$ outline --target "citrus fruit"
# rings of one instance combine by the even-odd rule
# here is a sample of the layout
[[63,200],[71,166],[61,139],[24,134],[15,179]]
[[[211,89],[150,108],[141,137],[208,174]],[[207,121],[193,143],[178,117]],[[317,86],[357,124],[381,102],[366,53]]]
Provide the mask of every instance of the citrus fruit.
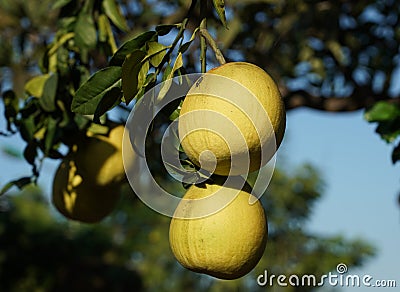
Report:
[[264,70],[257,66],[246,62],[234,62],[225,64],[213,69],[202,75],[189,90],[182,104],[179,119],[179,135],[183,149],[187,155],[194,163],[210,172],[220,175],[241,175],[257,170],[268,162],[276,152],[284,136],[286,121],[286,115],[283,101],[276,83]]
[[94,223],[100,221],[112,212],[119,198],[119,190],[115,185],[101,186],[93,184],[90,180],[86,180],[78,174],[77,167],[73,160],[65,159],[59,166],[54,177],[52,195],[52,203],[61,214],[70,219],[88,223]]
[[[228,185],[223,186],[219,183],[205,183],[198,185],[192,185],[184,195],[183,199],[192,199],[188,201],[182,200],[179,204],[171,221],[169,236],[171,249],[177,260],[185,267],[193,271],[210,275],[222,279],[235,279],[243,276],[252,270],[261,258],[265,249],[267,237],[267,225],[263,207],[257,199],[252,205],[248,199],[252,198],[250,186],[246,185],[241,189]],[[198,218],[190,218],[191,214],[196,214],[215,209],[215,203],[198,203],[199,199],[209,198],[214,194],[213,198],[231,201],[228,205],[216,212],[211,211],[210,215]]]
[[100,186],[104,186],[115,183],[119,183],[125,179],[125,171],[123,163],[122,148],[124,129],[124,125],[117,125],[111,129],[108,135],[93,134],[79,145],[74,158],[75,161],[80,174],[87,180],[91,180],[93,184]]

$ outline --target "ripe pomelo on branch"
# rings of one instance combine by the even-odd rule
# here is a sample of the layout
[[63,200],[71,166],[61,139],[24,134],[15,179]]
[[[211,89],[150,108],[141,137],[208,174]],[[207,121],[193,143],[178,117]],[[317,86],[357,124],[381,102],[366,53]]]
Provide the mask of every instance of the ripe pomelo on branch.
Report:
[[[253,269],[259,261],[265,249],[267,238],[267,223],[263,207],[258,199],[252,204],[248,201],[255,198],[251,195],[251,187],[246,183],[241,189],[234,184],[225,184],[218,182],[207,182],[197,185],[192,185],[187,191],[183,198],[191,201],[184,200],[180,202],[170,223],[169,237],[171,249],[177,260],[185,267],[193,271],[206,274],[223,279],[236,279],[245,275]],[[231,203],[215,213],[215,203],[227,200]],[[209,209],[211,214],[198,218],[190,218],[202,213],[206,213]],[[198,203],[200,199],[208,198],[213,195],[213,201]]]
[[224,64],[209,71],[205,74],[191,87],[182,104],[179,119],[179,135],[182,147],[186,154],[194,163],[210,172],[220,175],[240,175],[255,171],[267,163],[273,156],[281,143],[284,135],[286,123],[286,115],[283,101],[277,85],[270,75],[258,66],[244,62],[233,62]]

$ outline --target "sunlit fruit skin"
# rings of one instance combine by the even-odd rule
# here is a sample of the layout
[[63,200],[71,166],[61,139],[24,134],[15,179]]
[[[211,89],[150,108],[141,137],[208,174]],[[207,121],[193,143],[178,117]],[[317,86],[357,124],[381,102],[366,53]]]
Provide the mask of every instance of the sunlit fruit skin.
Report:
[[54,177],[52,193],[52,203],[60,213],[69,219],[86,223],[95,223],[99,222],[111,213],[114,209],[120,197],[119,190],[115,185],[101,186],[93,184],[90,180],[86,180],[77,173],[77,168],[73,160],[65,159],[59,166]]
[[[195,272],[202,273],[221,279],[237,279],[247,274],[256,266],[263,254],[266,246],[267,236],[267,222],[262,205],[258,200],[253,205],[249,204],[250,188],[247,184],[231,203],[220,211],[205,217],[194,219],[171,218],[169,237],[171,249],[176,258],[181,265]],[[200,199],[218,192],[217,196],[224,196],[224,189],[230,188],[219,185],[221,184],[208,184],[192,185],[187,191],[183,198],[188,199]],[[184,212],[187,216],[198,211],[196,205],[184,204],[182,200],[175,213]]]
[[93,184],[100,186],[105,186],[116,183],[122,182],[126,177],[123,163],[122,148],[124,129],[124,125],[118,125],[111,129],[108,135],[99,135],[101,134],[92,135],[86,139],[79,145],[74,158],[75,161],[80,174],[87,179],[92,181]]
[[[191,87],[182,104],[179,120],[179,135],[183,149],[190,159],[197,165],[209,171],[219,175],[240,175],[255,171],[267,163],[275,153],[280,145],[284,135],[286,124],[286,116],[284,104],[277,85],[270,75],[256,65],[245,62],[233,62],[224,64],[209,71],[204,75]],[[211,151],[218,162],[214,171],[212,162],[209,167],[206,155],[201,162],[201,154],[207,150]],[[210,129],[218,125],[218,134]],[[225,77],[226,81],[216,78],[215,75]],[[207,113],[210,111],[217,113],[213,115]],[[200,115],[192,114],[201,111]],[[246,142],[244,146],[240,139]],[[264,123],[261,119],[268,119]],[[238,91],[238,86],[243,88]],[[223,135],[228,141],[224,140]]]

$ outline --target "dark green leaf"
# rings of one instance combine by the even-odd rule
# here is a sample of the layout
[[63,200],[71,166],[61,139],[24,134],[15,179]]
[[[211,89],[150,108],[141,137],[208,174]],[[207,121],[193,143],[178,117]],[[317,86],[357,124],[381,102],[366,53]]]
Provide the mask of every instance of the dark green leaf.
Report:
[[393,149],[391,157],[392,161],[393,165],[394,164],[398,161],[400,160],[400,143],[398,143],[394,149]]
[[29,164],[34,165],[37,154],[37,145],[36,141],[32,140],[27,144],[27,145],[24,150],[23,155],[25,159]]
[[217,13],[220,19],[222,24],[223,24],[226,29],[227,27],[225,12],[225,5],[224,0],[213,0],[213,3]]
[[389,121],[385,122],[385,121],[379,123],[378,127],[376,128],[376,132],[380,135],[382,139],[389,143],[394,141],[400,134],[400,124],[398,119],[397,119],[393,121]]
[[58,121],[50,117],[47,122],[47,128],[45,136],[44,147],[44,152],[46,156],[50,153],[50,151],[53,147],[54,142],[55,140],[55,136],[57,131]]
[[157,25],[155,29],[157,33],[159,36],[163,36],[167,34],[174,28],[178,27],[178,25],[176,24],[171,25],[169,24],[160,24],[162,25]]
[[194,41],[196,34],[199,29],[200,28],[196,28],[193,32],[191,37],[190,40],[185,43],[179,47],[179,51],[180,53],[184,53],[190,46],[193,41]]
[[12,132],[12,125],[14,122],[16,117],[19,110],[19,101],[14,91],[10,90],[8,90],[4,92],[2,96],[2,100],[4,104],[4,116],[7,122],[7,131]]
[[179,52],[184,53],[190,46],[192,42],[193,41],[189,41],[185,43],[179,48]]
[[0,196],[4,195],[10,188],[14,186],[14,181],[10,181],[12,182],[9,182],[5,185],[4,185],[0,191]]
[[54,149],[50,149],[48,153],[47,152],[47,157],[53,159],[61,159],[65,157],[65,156],[58,151]]
[[112,57],[109,63],[111,67],[112,66],[122,66],[125,60],[126,56],[132,53],[137,50],[141,49],[146,43],[147,42],[151,40],[156,41],[157,39],[157,33],[154,31],[147,31],[132,39],[124,43],[117,51]]
[[[147,53],[141,50],[136,50],[129,55],[126,59],[122,66],[122,87],[125,103],[127,104],[133,99],[144,84],[146,75],[143,76],[143,72],[146,71],[145,74],[147,74],[148,68],[148,62],[143,62],[143,61]],[[147,68],[143,65],[147,63]]]
[[33,115],[31,115],[23,119],[22,120],[20,126],[20,132],[21,136],[24,140],[28,142],[32,140],[36,130],[36,128]]
[[364,117],[368,122],[372,122],[387,121],[392,120],[400,116],[400,110],[398,106],[394,104],[388,102],[382,101],[375,103],[372,108],[371,108],[365,113]]
[[76,21],[74,30],[75,34],[75,43],[79,48],[83,48],[90,49],[95,47],[97,42],[97,34],[94,22],[92,15],[87,13],[82,10],[78,17],[77,21]]
[[94,114],[99,103],[102,98],[107,91],[116,85],[116,83],[120,80],[122,71],[121,67],[115,66],[110,66],[112,67],[107,67],[97,72],[88,79],[77,91],[72,101],[72,111],[78,113],[86,115],[90,114]]
[[84,130],[91,121],[87,118],[85,116],[79,115],[75,115],[73,119],[75,123],[79,130]]
[[123,31],[127,31],[130,29],[129,28],[125,19],[123,16],[119,7],[115,0],[103,0],[102,6],[103,6],[104,11],[106,14],[114,24],[116,26]]
[[114,87],[112,88],[106,92],[100,101],[95,111],[93,120],[96,124],[100,122],[100,117],[108,111],[113,108],[121,102],[122,92],[120,88],[118,87]]
[[176,107],[174,111],[170,114],[169,118],[172,122],[173,121],[179,117],[182,103],[184,101],[180,101],[180,103],[178,107]]
[[49,76],[45,82],[42,95],[39,101],[40,106],[46,111],[51,112],[55,110],[55,102],[58,83],[58,78],[57,74],[53,74]]
[[8,182],[5,186],[4,185],[0,192],[0,196],[6,193],[11,187],[16,186],[20,189],[21,189],[25,186],[32,183],[32,178],[30,177],[22,177],[22,178]]

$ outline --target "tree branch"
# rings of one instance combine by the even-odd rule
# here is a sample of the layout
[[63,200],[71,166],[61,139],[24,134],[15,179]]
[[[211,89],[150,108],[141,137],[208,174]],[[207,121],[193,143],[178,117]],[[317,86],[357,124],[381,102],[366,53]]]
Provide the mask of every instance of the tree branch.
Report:
[[200,31],[201,35],[205,38],[210,46],[214,52],[216,58],[218,62],[222,65],[226,63],[226,61],[222,53],[218,47],[215,41],[211,35],[209,33],[207,29],[201,28]]
[[303,90],[297,90],[299,91],[288,92],[284,97],[284,101],[286,110],[289,110],[301,107],[307,107],[318,110],[332,112],[349,112],[364,109],[370,107],[375,103],[379,101],[385,101],[400,105],[400,97],[392,98],[379,94],[369,92],[367,93],[363,90],[355,91],[350,97],[322,97],[313,95]]

